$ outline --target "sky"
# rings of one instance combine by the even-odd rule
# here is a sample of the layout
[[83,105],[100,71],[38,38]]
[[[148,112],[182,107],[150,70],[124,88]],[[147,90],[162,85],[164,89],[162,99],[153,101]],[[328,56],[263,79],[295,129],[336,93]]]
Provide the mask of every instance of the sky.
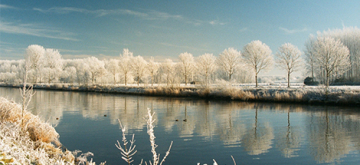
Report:
[[[14,60],[23,58],[25,50],[29,45],[37,44],[47,48],[58,49],[64,58],[83,58],[89,56],[94,56],[100,58],[118,57],[124,48],[128,48],[135,55],[141,55],[146,59],[152,57],[160,61],[168,58],[176,60],[181,52],[189,52],[195,57],[208,53],[212,53],[216,56],[229,47],[242,51],[244,46],[254,40],[259,40],[268,45],[274,54],[283,43],[291,43],[304,52],[304,44],[311,34],[331,29],[341,29],[345,27],[360,27],[360,0],[354,0],[270,0],[254,0],[250,1],[240,0],[229,1],[209,0],[127,0],[86,0],[37,0],[33,1],[25,0],[0,0],[0,60]],[[267,75],[277,75],[285,73],[275,68]]]

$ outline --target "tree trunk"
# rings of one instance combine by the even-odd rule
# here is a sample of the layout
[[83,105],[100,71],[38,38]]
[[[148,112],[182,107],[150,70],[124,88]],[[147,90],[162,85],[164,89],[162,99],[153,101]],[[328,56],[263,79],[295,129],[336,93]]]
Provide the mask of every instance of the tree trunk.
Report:
[[327,69],[326,71],[326,87],[329,87],[329,82],[330,80],[329,81],[330,75],[328,71]]
[[117,74],[114,74],[114,86],[116,83],[116,76],[115,75]]
[[288,88],[290,88],[290,72],[288,70]]
[[153,73],[151,73],[151,86],[153,86]]
[[255,75],[256,87],[258,87],[258,86],[257,73],[255,73]]
[[138,87],[140,83],[140,78],[139,74],[137,74],[138,78],[137,85],[138,83]]
[[187,73],[185,71],[185,87],[187,84]]
[[125,73],[124,77],[124,81],[126,81],[124,83],[126,87],[127,84],[127,73]]

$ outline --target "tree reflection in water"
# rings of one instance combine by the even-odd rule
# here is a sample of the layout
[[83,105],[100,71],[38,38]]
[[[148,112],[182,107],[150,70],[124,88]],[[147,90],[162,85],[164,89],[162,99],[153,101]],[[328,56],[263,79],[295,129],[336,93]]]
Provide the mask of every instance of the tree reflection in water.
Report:
[[255,114],[255,121],[254,125],[252,129],[248,130],[244,137],[243,141],[245,150],[248,151],[249,156],[250,155],[257,155],[262,154],[268,152],[269,149],[272,148],[271,143],[272,145],[272,141],[274,138],[273,130],[271,127],[269,123],[266,123],[262,126],[258,124],[258,108],[256,105]]
[[309,129],[309,133],[310,147],[311,153],[314,157],[314,159],[320,163],[328,163],[336,161],[340,161],[340,158],[344,157],[352,150],[353,150],[351,142],[351,138],[348,134],[346,129],[343,124],[344,122],[344,118],[340,116],[334,115],[330,115],[328,110],[326,108],[325,111],[320,112],[311,114]]
[[283,130],[283,129],[280,131],[279,136],[277,140],[277,147],[281,152],[285,158],[289,158],[296,157],[299,155],[295,152],[299,150],[301,142],[301,136],[300,131],[295,128],[291,126],[290,121],[290,109],[286,110],[288,111],[287,115],[288,117],[287,119],[288,123],[287,127]]
[[[274,146],[281,152],[283,157],[290,158],[299,156],[307,150],[318,163],[328,163],[341,161],[349,154],[359,153],[360,147],[360,112],[354,108],[299,105],[254,103],[234,102],[221,102],[179,98],[150,97],[117,95],[93,93],[61,92],[46,91],[38,90],[29,107],[33,113],[39,115],[41,119],[55,125],[60,124],[64,114],[80,114],[85,118],[96,120],[110,120],[111,124],[117,125],[117,119],[120,119],[127,128],[127,131],[142,131],[147,125],[143,118],[146,114],[146,108],[149,107],[156,112],[154,125],[168,133],[175,133],[185,141],[200,137],[206,141],[221,141],[224,147],[238,147],[244,150],[250,155],[266,155]],[[17,89],[5,88],[0,88],[0,95],[20,103],[20,97]],[[278,121],[287,121],[287,124],[282,124]]]

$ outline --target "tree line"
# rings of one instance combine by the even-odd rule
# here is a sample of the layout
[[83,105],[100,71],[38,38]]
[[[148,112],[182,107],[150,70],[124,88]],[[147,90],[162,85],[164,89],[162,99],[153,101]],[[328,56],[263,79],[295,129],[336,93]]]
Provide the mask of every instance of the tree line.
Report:
[[171,85],[183,83],[186,85],[191,82],[200,83],[206,86],[212,84],[221,79],[232,82],[243,83],[255,82],[258,87],[258,73],[270,70],[274,64],[279,68],[285,70],[288,81],[288,87],[290,87],[291,73],[306,65],[307,75],[317,80],[326,85],[339,81],[360,82],[360,29],[351,27],[347,28],[318,32],[316,37],[311,34],[305,45],[304,54],[295,46],[289,43],[285,43],[279,47],[274,56],[271,49],[264,43],[258,40],[247,43],[241,52],[231,47],[226,49],[216,57],[212,54],[208,53],[195,57],[190,53],[186,52],[179,54],[177,63],[170,59],[166,59],[162,61],[155,61],[152,57],[146,61],[141,55],[135,56],[130,50],[126,49],[116,58],[100,60],[95,57],[91,57],[80,59],[63,59],[58,50],[45,48],[39,45],[32,45],[28,46],[25,52],[25,59],[21,60],[0,60],[0,82],[11,84],[22,84],[25,71],[28,76],[27,82],[34,83],[66,83],[83,85],[96,84],[121,84],[128,85],[129,83],[144,84],[162,84]]

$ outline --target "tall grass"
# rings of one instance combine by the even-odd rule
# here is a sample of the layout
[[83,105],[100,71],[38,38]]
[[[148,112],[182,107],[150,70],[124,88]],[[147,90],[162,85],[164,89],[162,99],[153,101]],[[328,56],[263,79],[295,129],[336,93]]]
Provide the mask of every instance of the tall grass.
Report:
[[[156,151],[157,146],[155,142],[154,125],[155,120],[154,118],[155,112],[152,113],[150,108],[147,108],[147,115],[145,118],[147,122],[147,132],[149,136],[149,139],[151,148],[151,152],[153,156],[153,160],[146,161],[140,160],[140,165],[144,162],[145,164],[146,165],[149,163],[149,165],[162,165],[165,161],[165,160],[170,153],[171,148],[173,143],[173,141],[171,141],[170,145],[167,151],[162,159],[160,159],[160,155]],[[125,126],[122,126],[121,122],[119,119],[119,123],[122,133],[122,138],[123,144],[121,144],[118,140],[116,146],[120,151],[123,156],[122,159],[130,165],[134,160],[132,160],[132,156],[136,154],[138,150],[135,150],[136,145],[134,145],[135,140],[134,139],[134,133],[132,136],[132,140],[130,140],[130,144],[128,149],[128,142],[125,135],[126,130]]]
[[74,164],[74,157],[71,152],[67,151],[63,152],[60,148],[56,148],[53,144],[40,141],[33,141],[30,137],[29,132],[23,132],[23,130],[19,123],[0,122],[0,154],[3,158],[0,159],[0,165],[2,160],[3,164],[7,164],[5,163],[14,164],[24,165],[31,164],[41,165],[52,164],[65,164],[67,165]]
[[73,153],[66,150],[64,151],[60,148],[61,144],[59,141],[59,135],[51,125],[40,120],[38,116],[32,114],[26,110],[22,110],[21,105],[17,104],[2,97],[0,97],[0,163],[6,164],[37,165],[74,165],[76,164],[96,165],[92,160],[88,161],[87,158],[92,153],[84,153],[79,156],[75,157],[79,152],[77,151]]

